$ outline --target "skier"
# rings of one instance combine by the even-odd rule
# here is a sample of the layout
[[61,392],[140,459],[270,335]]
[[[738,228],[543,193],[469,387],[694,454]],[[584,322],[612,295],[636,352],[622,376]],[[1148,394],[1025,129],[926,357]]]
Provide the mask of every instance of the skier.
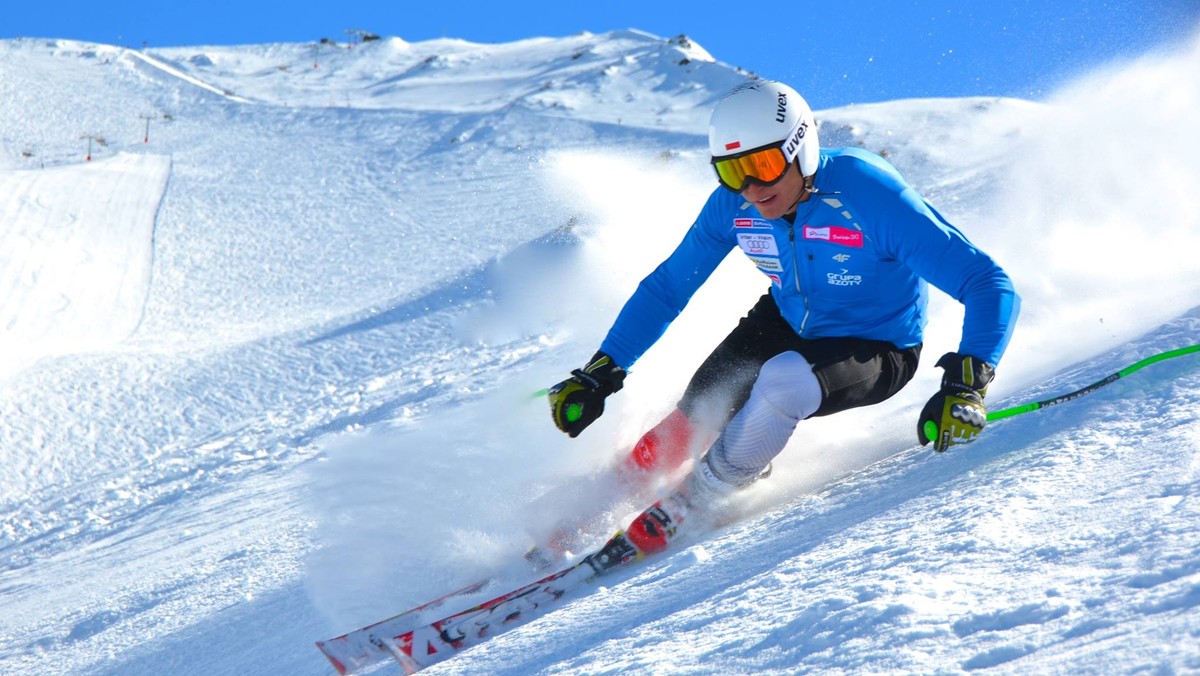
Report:
[[770,280],[770,288],[695,372],[675,410],[639,440],[619,471],[631,487],[678,467],[707,448],[677,492],[648,510],[628,529],[627,536],[642,554],[661,550],[689,510],[702,512],[764,475],[801,420],[882,402],[895,394],[915,375],[926,321],[927,281],[966,306],[960,347],[935,362],[944,370],[940,388],[922,409],[916,425],[918,440],[939,450],[975,439],[986,425],[985,392],[1011,336],[1020,301],[1006,272],[936,211],[883,158],[857,148],[820,149],[813,114],[804,99],[787,84],[754,79],[731,91],[712,111],[708,145],[719,184],[674,252],[643,280],[622,309],[593,359],[548,391],[554,424],[573,439],[603,413],[605,398],[621,389],[628,370],[656,341],[731,249],[739,247]]

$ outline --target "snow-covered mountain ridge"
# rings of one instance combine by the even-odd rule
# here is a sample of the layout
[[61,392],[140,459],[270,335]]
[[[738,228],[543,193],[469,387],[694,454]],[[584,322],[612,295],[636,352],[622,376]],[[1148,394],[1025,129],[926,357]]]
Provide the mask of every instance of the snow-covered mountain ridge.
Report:
[[741,78],[683,35],[667,40],[629,29],[597,36],[585,33],[565,39],[540,38],[505,44],[478,44],[449,39],[410,43],[395,37],[356,44],[286,44],[251,47],[172,48],[154,52],[184,73],[257,101],[306,106],[345,106],[430,112],[485,113],[516,106],[594,121],[677,127],[690,121],[709,104],[711,77],[735,82]]
[[[631,376],[602,421],[577,441],[558,435],[529,393],[556,381],[590,355],[630,289],[676,242],[713,186],[703,139],[709,106],[746,75],[688,42],[625,31],[496,45],[387,39],[358,46],[266,45],[131,50],[48,39],[0,40],[0,388],[0,671],[19,673],[330,673],[311,642],[382,617],[486,573],[524,574],[513,567],[539,526],[530,497],[566,513],[579,505],[556,500],[616,454],[668,409],[698,362],[766,286],[752,266],[733,256]],[[978,444],[941,455],[912,448],[912,418],[937,381],[929,365],[901,395],[881,406],[804,424],[768,481],[745,497],[747,520],[609,582],[606,589],[429,673],[690,672],[1114,672],[1198,670],[1197,366],[1191,357],[1157,365],[1085,399],[995,425]],[[918,100],[818,111],[824,145],[856,144],[886,155],[948,216],[1009,269],[1026,301],[1022,322],[988,401],[999,407],[1077,388],[1149,354],[1196,341],[1200,270],[1196,257],[1200,137],[1190,117],[1200,99],[1200,45],[1096,72],[1046,102],[985,99]],[[948,298],[935,297],[925,359],[956,347],[960,312]]]

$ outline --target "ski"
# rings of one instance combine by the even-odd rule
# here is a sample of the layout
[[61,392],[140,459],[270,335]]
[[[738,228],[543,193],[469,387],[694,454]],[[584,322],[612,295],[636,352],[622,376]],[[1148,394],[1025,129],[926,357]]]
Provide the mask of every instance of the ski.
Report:
[[631,561],[640,559],[643,555],[629,540],[624,532],[618,532],[603,547],[574,564],[545,577],[487,601],[431,622],[421,622],[427,611],[440,606],[448,599],[470,593],[460,590],[412,610],[333,639],[317,642],[318,647],[340,674],[350,674],[390,659],[394,660],[409,674],[452,657],[461,651],[546,614],[567,594],[592,582],[595,578]]
[[[422,625],[431,613],[459,599],[479,594],[497,582],[493,576],[472,583],[391,617],[355,631],[333,638],[316,642],[318,647],[341,674],[348,674],[368,663],[358,663],[366,655],[374,654],[381,645],[369,646],[362,642],[369,639],[369,635],[377,633],[397,635]],[[533,571],[545,571],[560,562],[567,552],[556,548],[552,544],[544,547],[534,546],[524,556]]]
[[[542,579],[474,607],[391,638],[394,644],[405,657],[396,659],[408,674],[442,661],[493,636],[521,625],[549,612],[551,605],[560,600],[568,593],[591,581],[597,573],[585,562],[581,562]],[[387,642],[387,637],[378,637],[382,641]]]
[[341,674],[352,673],[354,669],[364,667],[366,663],[359,664],[353,656],[369,653],[373,649],[361,644],[369,632],[401,632],[421,625],[425,615],[429,612],[437,610],[453,600],[480,592],[494,581],[491,577],[470,584],[386,619],[353,632],[316,643],[318,647]]

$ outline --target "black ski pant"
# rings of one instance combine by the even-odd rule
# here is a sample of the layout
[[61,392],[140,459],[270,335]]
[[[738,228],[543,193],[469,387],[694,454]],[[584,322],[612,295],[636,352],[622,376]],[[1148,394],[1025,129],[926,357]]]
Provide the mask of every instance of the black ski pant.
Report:
[[823,416],[849,409],[879,403],[891,397],[910,381],[917,368],[922,345],[900,348],[889,342],[850,337],[802,339],[782,316],[772,296],[768,293],[764,295],[734,329],[705,360],[693,376],[678,406],[691,420],[705,419],[707,423],[722,429],[746,402],[761,367],[768,359],[787,351],[799,352],[812,366],[822,391],[822,403],[813,416]]

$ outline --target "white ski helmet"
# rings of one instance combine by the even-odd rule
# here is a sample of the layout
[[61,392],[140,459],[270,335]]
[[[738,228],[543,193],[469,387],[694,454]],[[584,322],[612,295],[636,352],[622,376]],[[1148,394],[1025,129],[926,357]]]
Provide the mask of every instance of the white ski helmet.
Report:
[[710,152],[714,158],[735,155],[782,142],[785,158],[790,162],[798,158],[802,175],[809,176],[815,174],[818,162],[819,145],[814,117],[807,103],[794,89],[780,82],[754,79],[738,86],[717,104],[711,115],[709,129]]

